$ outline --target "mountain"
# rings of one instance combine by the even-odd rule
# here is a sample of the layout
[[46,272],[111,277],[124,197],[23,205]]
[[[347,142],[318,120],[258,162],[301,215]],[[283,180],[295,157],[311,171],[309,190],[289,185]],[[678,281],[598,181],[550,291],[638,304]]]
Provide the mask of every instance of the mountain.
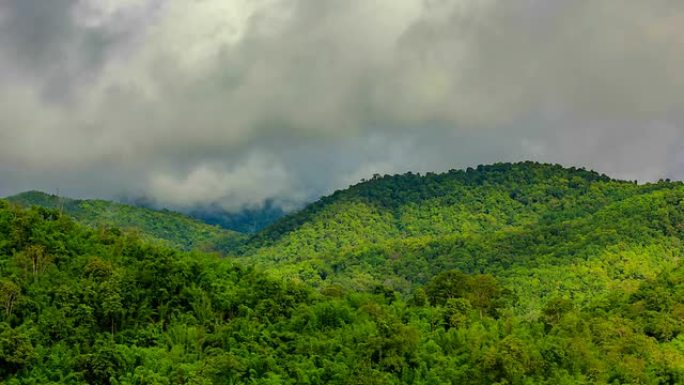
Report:
[[453,267],[471,273],[509,274],[516,267],[546,267],[571,264],[582,259],[598,258],[614,248],[622,248],[639,254],[649,247],[679,253],[679,222],[667,222],[679,218],[679,200],[684,198],[684,186],[680,183],[659,183],[639,185],[634,182],[615,180],[595,172],[553,165],[525,162],[514,164],[498,164],[440,174],[379,176],[323,198],[299,212],[284,218],[252,237],[238,258],[247,261],[256,261],[285,276],[297,276],[319,286],[334,281],[362,288],[385,282],[394,289],[407,290],[425,282],[437,273]]
[[[219,226],[223,228],[241,233],[250,234],[256,233],[286,215],[287,213],[280,204],[275,203],[273,200],[267,200],[261,206],[229,210],[215,203],[199,204],[191,208],[180,211],[190,217],[211,225]],[[128,197],[122,197],[119,201],[125,204],[137,207],[147,208],[155,210],[159,210],[159,203],[153,199],[143,196],[139,196],[134,198]]]
[[59,210],[85,224],[92,227],[103,226],[112,226],[130,230],[136,230],[153,238],[169,242],[174,245],[186,250],[197,248],[208,250],[225,250],[230,249],[240,242],[243,236],[238,233],[207,224],[179,213],[166,210],[156,210],[128,205],[110,201],[100,200],[79,200],[56,196],[37,191],[29,191],[6,198],[10,202],[27,207],[36,206]]
[[0,200],[0,382],[10,384],[441,384],[683,384],[684,376],[684,184],[675,181],[644,184],[615,180],[591,171],[527,162],[484,166],[441,174],[380,176],[332,194],[253,235],[230,257],[180,250],[116,228],[86,226],[55,210],[36,206],[26,209]]
[[223,228],[243,233],[250,234],[256,233],[275,222],[286,215],[286,212],[278,205],[271,201],[266,201],[263,206],[254,208],[245,208],[235,211],[229,211],[215,205],[210,205],[196,208],[187,212],[188,216],[198,219],[206,223],[219,226]]

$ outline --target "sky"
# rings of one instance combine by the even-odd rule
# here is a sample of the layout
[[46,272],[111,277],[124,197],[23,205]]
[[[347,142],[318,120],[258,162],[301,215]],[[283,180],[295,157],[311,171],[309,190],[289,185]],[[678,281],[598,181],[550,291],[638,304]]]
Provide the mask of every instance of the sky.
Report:
[[501,161],[535,160],[591,168],[618,178],[643,181],[684,177],[684,2],[675,0],[49,0],[0,0],[0,196],[35,189],[77,197],[146,197],[163,206],[180,209],[212,204],[232,211],[274,200],[286,207],[310,200],[377,174],[442,171]]

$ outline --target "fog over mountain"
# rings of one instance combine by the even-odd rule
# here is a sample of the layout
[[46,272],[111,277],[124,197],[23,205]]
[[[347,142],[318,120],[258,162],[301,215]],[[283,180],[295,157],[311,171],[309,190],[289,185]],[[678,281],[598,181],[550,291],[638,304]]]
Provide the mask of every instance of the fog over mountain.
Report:
[[5,0],[0,3],[0,195],[36,189],[79,197],[146,197],[168,207],[183,208],[213,204],[229,210],[258,206],[269,199],[292,205],[379,173],[446,170],[493,162],[527,159],[593,168],[618,178],[646,180],[684,177],[684,2],[667,0],[520,0],[374,0],[259,0],[255,1],[191,0]]

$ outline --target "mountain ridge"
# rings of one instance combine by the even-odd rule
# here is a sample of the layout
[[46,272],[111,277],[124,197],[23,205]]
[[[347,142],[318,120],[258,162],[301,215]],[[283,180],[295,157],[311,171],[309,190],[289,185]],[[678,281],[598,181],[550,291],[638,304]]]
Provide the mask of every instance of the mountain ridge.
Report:
[[4,198],[10,202],[29,207],[34,205],[61,211],[87,225],[95,227],[105,225],[118,227],[129,230],[139,230],[144,234],[173,244],[187,250],[195,248],[219,251],[232,248],[243,236],[236,232],[210,225],[178,212],[164,209],[159,210],[106,200],[98,199],[75,199],[49,194],[35,190],[31,190]]
[[[460,268],[470,272],[482,272],[483,267],[477,268],[460,263],[467,255],[455,253],[453,244],[482,248],[511,249],[514,265],[529,247],[536,247],[532,260],[542,257],[546,250],[562,247],[561,238],[553,234],[575,228],[576,238],[591,237],[591,231],[617,231],[610,224],[594,215],[604,215],[613,207],[627,206],[627,212],[634,212],[633,202],[643,200],[637,206],[649,204],[664,208],[669,208],[662,195],[680,196],[684,191],[681,182],[664,182],[645,184],[613,179],[593,171],[532,162],[496,164],[438,174],[431,173],[421,176],[413,173],[375,178],[336,192],[277,222],[250,238],[236,257],[241,260],[261,263],[282,274],[304,277],[315,284],[324,285],[327,277],[346,278],[367,274],[371,282],[381,282],[388,277],[407,281],[393,288],[405,290],[428,279],[441,269],[424,268],[428,275],[416,275],[415,269],[400,274],[392,270],[411,263],[423,264],[434,257],[434,247],[443,250],[440,265],[446,268]],[[642,231],[656,238],[647,241],[669,243],[669,234],[643,227]],[[622,233],[615,240],[627,240],[638,235]],[[625,228],[638,228],[641,224],[637,222],[625,224]],[[500,239],[499,245],[491,245],[490,239]],[[525,237],[531,238],[526,246],[520,243]],[[416,252],[416,245],[422,245],[423,250]],[[496,263],[484,270],[491,271]],[[481,257],[488,253],[478,252]]]

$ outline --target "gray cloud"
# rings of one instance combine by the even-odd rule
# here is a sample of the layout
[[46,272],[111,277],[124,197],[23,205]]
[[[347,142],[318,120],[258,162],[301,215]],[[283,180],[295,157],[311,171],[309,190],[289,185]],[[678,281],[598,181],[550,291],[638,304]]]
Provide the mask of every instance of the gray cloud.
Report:
[[684,84],[684,4],[675,1],[559,0],[387,0],[373,1],[293,0],[221,1],[9,0],[0,4],[0,194],[36,188],[82,196],[148,195],[165,205],[185,207],[200,203],[217,203],[231,209],[276,197],[283,202],[300,201],[339,188],[374,173],[444,170],[491,162],[530,159],[591,167],[622,178],[649,180],[664,177],[683,178]]

